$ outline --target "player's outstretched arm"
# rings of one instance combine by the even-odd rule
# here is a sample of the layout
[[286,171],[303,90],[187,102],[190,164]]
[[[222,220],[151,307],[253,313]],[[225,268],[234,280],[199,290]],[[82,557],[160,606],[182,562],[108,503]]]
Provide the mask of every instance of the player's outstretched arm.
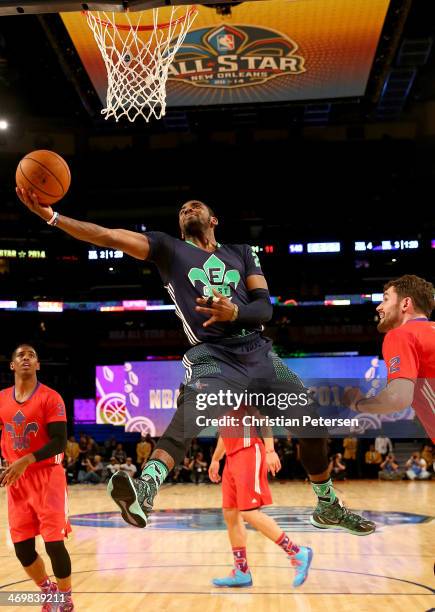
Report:
[[[56,227],[60,229],[75,238],[98,246],[120,250],[131,256],[142,260],[147,259],[149,252],[149,243],[147,237],[140,233],[122,229],[114,229],[108,228],[91,223],[80,221],[60,214],[57,220]],[[16,192],[18,197],[25,206],[32,212],[40,217],[47,222],[53,217],[53,211],[51,207],[40,205],[37,196],[27,190],[21,189],[17,187]]]

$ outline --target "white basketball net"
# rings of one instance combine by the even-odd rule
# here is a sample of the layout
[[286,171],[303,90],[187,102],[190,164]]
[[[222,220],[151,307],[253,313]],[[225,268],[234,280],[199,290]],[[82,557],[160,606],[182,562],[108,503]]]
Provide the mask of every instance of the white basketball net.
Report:
[[196,10],[189,6],[185,7],[173,6],[169,20],[165,19],[165,24],[159,25],[159,8],[153,9],[153,26],[141,26],[141,20],[144,13],[135,13],[135,22],[133,24],[127,11],[124,15],[128,24],[120,26],[115,21],[119,13],[91,12],[87,10],[86,15],[88,24],[92,30],[106,66],[108,79],[106,106],[101,112],[107,119],[113,116],[117,122],[124,115],[131,123],[141,116],[148,122],[153,115],[157,120],[166,114],[166,84],[168,76],[168,69],[184,39],[197,14]]

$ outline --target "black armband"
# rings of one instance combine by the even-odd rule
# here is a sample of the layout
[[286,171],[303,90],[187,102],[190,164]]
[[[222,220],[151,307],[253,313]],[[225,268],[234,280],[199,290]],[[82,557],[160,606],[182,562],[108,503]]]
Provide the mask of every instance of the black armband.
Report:
[[267,289],[260,288],[249,291],[251,299],[250,304],[240,305],[238,308],[238,315],[235,322],[238,323],[257,325],[267,322],[271,319],[273,311],[269,293]]
[[50,441],[38,450],[33,453],[37,462],[47,459],[63,452],[65,449],[67,441],[67,429],[66,422],[62,421],[52,422],[47,424],[47,430]]

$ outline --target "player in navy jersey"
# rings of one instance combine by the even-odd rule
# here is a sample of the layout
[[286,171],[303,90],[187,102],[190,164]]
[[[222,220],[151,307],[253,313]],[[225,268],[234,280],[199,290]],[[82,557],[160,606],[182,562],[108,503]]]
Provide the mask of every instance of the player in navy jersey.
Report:
[[[263,324],[271,319],[272,311],[267,285],[257,257],[249,245],[218,244],[214,234],[218,221],[213,211],[205,204],[196,200],[185,202],[178,213],[182,240],[160,232],[139,233],[121,229],[111,229],[73,219],[53,212],[52,208],[39,205],[36,195],[17,188],[17,195],[28,208],[51,225],[55,225],[73,237],[102,247],[118,249],[136,258],[154,263],[172,300],[192,348],[183,357],[186,375],[180,394],[176,413],[143,469],[140,477],[132,481],[125,472],[118,472],[111,479],[108,486],[109,493],[118,505],[126,522],[144,528],[156,494],[171,469],[181,461],[192,439],[202,428],[195,425],[194,407],[198,391],[224,391],[229,388],[239,391],[261,381],[267,381],[303,391],[303,383],[287,367],[272,350],[271,341],[262,335]],[[311,518],[312,524],[320,528],[340,527],[352,534],[367,535],[375,531],[375,524],[350,511],[341,504],[336,496],[329,474],[326,438],[300,438],[301,460],[309,476],[314,490],[318,497],[318,504]],[[206,414],[218,413],[209,405]]]

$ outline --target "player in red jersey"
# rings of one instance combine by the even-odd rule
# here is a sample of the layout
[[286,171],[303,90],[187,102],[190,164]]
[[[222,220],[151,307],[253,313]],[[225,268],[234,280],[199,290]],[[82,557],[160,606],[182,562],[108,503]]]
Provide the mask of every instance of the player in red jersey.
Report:
[[398,412],[411,405],[430,438],[435,439],[435,322],[429,320],[434,306],[434,285],[415,275],[405,275],[384,285],[383,301],[376,309],[379,315],[378,331],[386,334],[383,345],[383,356],[387,368],[388,384],[376,397],[364,398],[360,392],[353,393],[352,397],[345,403],[359,412],[380,414]]
[[307,577],[313,554],[312,549],[293,543],[285,532],[281,529],[273,518],[265,514],[259,509],[263,506],[272,504],[272,498],[267,479],[268,470],[274,475],[281,467],[279,458],[275,451],[271,428],[262,428],[264,442],[257,434],[256,428],[250,425],[252,417],[261,415],[253,415],[251,408],[244,408],[238,413],[230,427],[221,428],[218,442],[209,469],[209,476],[212,482],[220,482],[219,462],[226,453],[226,462],[222,479],[222,500],[223,512],[234,557],[234,568],[229,576],[222,578],[216,578],[212,582],[216,587],[252,587],[252,576],[248,565],[246,552],[247,540],[245,521],[283,549],[295,570],[294,587],[302,585]]
[[[9,465],[0,477],[0,486],[7,486],[8,510],[10,531],[16,554],[27,573],[48,597],[42,611],[71,612],[74,608],[71,596],[71,561],[63,540],[71,530],[67,515],[67,486],[62,461],[67,439],[65,404],[57,392],[39,382],[37,376],[40,366],[36,351],[31,345],[21,344],[13,351],[10,367],[14,374],[14,386],[0,391],[0,426],[2,430],[1,448],[3,456]],[[49,579],[43,560],[35,550],[35,537],[39,533],[44,540],[46,551],[50,559],[57,584]]]

